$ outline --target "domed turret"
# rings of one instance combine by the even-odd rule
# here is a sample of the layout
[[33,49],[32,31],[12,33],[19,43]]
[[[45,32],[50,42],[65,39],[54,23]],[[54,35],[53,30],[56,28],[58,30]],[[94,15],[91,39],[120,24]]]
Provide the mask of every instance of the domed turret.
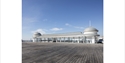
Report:
[[89,27],[85,29],[84,28],[84,32],[97,32],[99,31],[95,28],[93,27]]
[[33,34],[33,37],[37,37],[42,36],[41,33],[37,32]]
[[89,28],[84,29],[84,31],[83,31],[85,35],[91,35],[89,36],[93,35],[97,35],[98,30],[96,28],[92,27],[87,27]]

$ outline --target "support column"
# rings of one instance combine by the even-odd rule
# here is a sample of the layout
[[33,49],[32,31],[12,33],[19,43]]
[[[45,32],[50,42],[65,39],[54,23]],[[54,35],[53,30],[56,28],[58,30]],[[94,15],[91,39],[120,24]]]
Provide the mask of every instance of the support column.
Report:
[[77,42],[76,38],[77,39],[75,36],[75,43]]
[[53,43],[53,39],[52,37],[52,41]]
[[31,39],[34,41],[32,42],[35,42],[35,38]]
[[41,38],[39,38],[40,43],[41,42]]
[[50,42],[52,42],[52,38],[50,38]]
[[64,38],[64,43],[65,41],[65,36]]
[[71,40],[71,36],[70,39],[70,44],[72,41]]
[[87,37],[85,35],[84,39],[85,43],[87,43],[86,39]]
[[46,37],[46,41],[47,43],[47,39]]
[[61,37],[59,38],[60,40],[61,43]]
[[39,42],[41,42],[41,39],[39,37]]
[[45,39],[44,37],[44,41],[45,43]]
[[43,39],[41,37],[41,43]]
[[78,41],[76,39],[78,38],[74,37],[75,43]]
[[39,38],[37,38],[37,42],[39,42]]
[[47,38],[47,42],[49,42],[49,39],[48,41],[49,38]]
[[72,42],[72,37],[70,37],[70,42]]
[[82,35],[82,40],[84,44],[84,39]]
[[51,36],[51,43],[53,41]]
[[78,44],[80,40],[80,37],[78,37]]
[[55,38],[56,42],[57,44],[57,38]]
[[44,38],[42,38],[42,42],[44,42]]
[[72,36],[72,44],[73,42],[74,36],[73,38]]
[[38,38],[38,42],[40,42],[40,38]]
[[38,43],[38,38],[36,38],[36,39]]
[[37,37],[37,42],[39,42],[38,38]]
[[94,45],[95,41],[95,36],[93,36],[92,38],[92,42]]
[[40,43],[41,42],[41,38],[39,38]]
[[50,38],[48,38],[48,42],[50,42]]
[[36,37],[36,42],[38,42],[37,38]]
[[96,44],[98,40],[97,37],[99,36],[95,36],[95,42]]
[[44,37],[44,41],[45,43],[45,39]]
[[68,37],[68,44],[70,41],[70,37]]
[[45,38],[43,38],[44,40],[45,43]]
[[49,38],[47,38],[47,42],[49,42]]
[[39,38],[37,38],[37,42],[39,42]]

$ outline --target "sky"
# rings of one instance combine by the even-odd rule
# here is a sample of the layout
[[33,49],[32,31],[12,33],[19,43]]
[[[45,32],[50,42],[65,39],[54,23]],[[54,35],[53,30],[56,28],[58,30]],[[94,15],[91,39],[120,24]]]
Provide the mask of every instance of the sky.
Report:
[[22,0],[22,39],[29,40],[27,39],[32,39],[33,33],[36,32],[40,32],[42,34],[48,34],[59,33],[76,32],[83,32],[85,28],[89,27],[89,23],[91,20],[91,26],[99,30],[98,34],[103,35],[103,0]]

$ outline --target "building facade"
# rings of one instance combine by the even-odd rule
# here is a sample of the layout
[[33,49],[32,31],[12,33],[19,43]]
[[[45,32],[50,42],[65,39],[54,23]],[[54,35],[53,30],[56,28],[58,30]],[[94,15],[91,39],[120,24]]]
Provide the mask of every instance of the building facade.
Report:
[[85,31],[81,32],[73,32],[67,33],[53,34],[42,34],[38,32],[36,32],[33,36],[33,42],[62,42],[75,43],[86,43],[93,44],[98,42],[100,35],[99,36],[98,31],[96,28],[89,26],[91,27],[89,27],[83,30]]

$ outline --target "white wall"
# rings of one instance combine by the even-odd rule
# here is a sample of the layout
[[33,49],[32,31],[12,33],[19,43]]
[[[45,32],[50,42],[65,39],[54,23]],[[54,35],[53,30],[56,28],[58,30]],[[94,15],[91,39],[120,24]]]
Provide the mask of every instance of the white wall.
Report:
[[97,32],[84,32],[84,34],[97,34]]

